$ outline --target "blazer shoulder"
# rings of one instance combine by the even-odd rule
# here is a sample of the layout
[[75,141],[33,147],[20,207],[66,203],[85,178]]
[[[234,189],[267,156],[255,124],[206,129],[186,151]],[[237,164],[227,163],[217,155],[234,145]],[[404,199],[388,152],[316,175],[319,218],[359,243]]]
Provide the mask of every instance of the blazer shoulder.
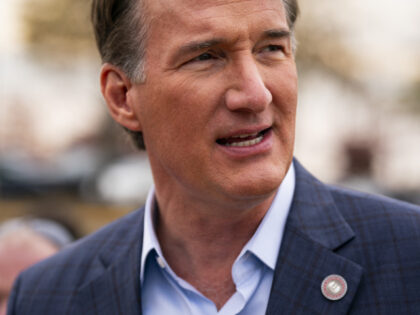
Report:
[[331,185],[327,185],[335,201],[342,211],[344,215],[355,213],[362,211],[366,216],[374,218],[380,215],[383,216],[390,216],[396,219],[404,221],[413,219],[417,221],[420,217],[420,206],[403,201],[380,195],[376,195],[357,191]]
[[[34,279],[48,282],[48,280],[54,281],[57,277],[56,271],[60,278],[63,277],[77,283],[81,281],[89,281],[91,276],[88,271],[94,271],[97,263],[103,263],[102,256],[108,257],[111,252],[113,256],[118,256],[120,252],[130,249],[134,245],[139,243],[142,230],[143,213],[144,209],[142,208],[127,215],[107,225],[95,232],[73,243],[55,255],[29,268],[24,274],[24,279],[30,280]],[[74,272],[78,274],[83,274],[83,278],[76,275],[67,276]]]
[[375,195],[354,191],[332,186],[328,186],[332,195],[337,207],[347,222],[356,233],[356,243],[364,250],[371,249],[371,252],[377,254],[376,258],[372,256],[371,262],[380,264],[380,261],[385,262],[391,262],[392,259],[397,259],[401,261],[416,261],[420,263],[420,207],[412,204],[383,196]]

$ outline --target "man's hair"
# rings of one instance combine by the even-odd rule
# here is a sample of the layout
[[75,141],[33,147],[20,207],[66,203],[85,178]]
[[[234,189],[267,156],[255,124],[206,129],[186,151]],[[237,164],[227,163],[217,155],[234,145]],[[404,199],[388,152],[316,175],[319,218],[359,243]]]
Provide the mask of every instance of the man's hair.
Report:
[[16,218],[0,223],[0,243],[5,242],[9,242],[9,239],[16,238],[17,235],[24,233],[31,235],[36,235],[43,238],[44,240],[49,242],[59,249],[69,244],[75,240],[75,237],[70,230],[71,227],[63,225],[62,222],[54,221],[48,218],[34,217],[24,217],[20,218]]
[[[132,81],[140,83],[145,80],[145,55],[147,38],[147,29],[148,25],[147,18],[145,14],[145,0],[93,0],[92,5],[91,17],[98,49],[103,63],[110,63],[121,69],[128,77]],[[294,25],[299,13],[297,0],[282,0],[285,7],[288,25],[292,33],[292,43],[295,47],[295,40],[293,35]],[[131,136],[136,146],[140,149],[145,149],[144,139],[141,132],[133,131],[124,128]]]

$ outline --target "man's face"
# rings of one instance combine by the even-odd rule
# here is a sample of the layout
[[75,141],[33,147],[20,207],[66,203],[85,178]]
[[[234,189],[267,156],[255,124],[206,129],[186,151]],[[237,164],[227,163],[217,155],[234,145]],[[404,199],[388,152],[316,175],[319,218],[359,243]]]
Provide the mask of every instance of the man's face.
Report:
[[146,51],[146,82],[135,86],[130,92],[129,99],[141,125],[156,184],[157,189],[187,196],[206,202],[225,203],[231,201],[239,202],[272,195],[283,179],[292,159],[294,140],[295,116],[297,97],[297,76],[285,11],[281,0],[150,0],[147,4],[147,14],[150,19],[149,38]]
[[33,233],[23,232],[18,231],[14,235],[0,241],[0,315],[5,315],[6,311],[7,301],[14,282],[20,272],[32,265],[56,253],[59,250],[47,240]]

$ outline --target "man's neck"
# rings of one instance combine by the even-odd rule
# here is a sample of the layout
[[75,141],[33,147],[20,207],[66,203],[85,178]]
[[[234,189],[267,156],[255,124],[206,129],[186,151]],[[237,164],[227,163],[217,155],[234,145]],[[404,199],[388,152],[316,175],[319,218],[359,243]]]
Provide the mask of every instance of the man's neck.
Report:
[[156,211],[155,222],[155,228],[164,255],[169,264],[176,274],[191,284],[215,303],[219,309],[230,297],[235,291],[235,286],[233,282],[231,272],[232,266],[242,249],[255,232],[270,206],[275,194],[274,193],[250,209],[245,206],[243,211],[224,209],[198,209],[192,204],[188,207],[184,204],[175,202],[167,205],[171,208],[161,208]]

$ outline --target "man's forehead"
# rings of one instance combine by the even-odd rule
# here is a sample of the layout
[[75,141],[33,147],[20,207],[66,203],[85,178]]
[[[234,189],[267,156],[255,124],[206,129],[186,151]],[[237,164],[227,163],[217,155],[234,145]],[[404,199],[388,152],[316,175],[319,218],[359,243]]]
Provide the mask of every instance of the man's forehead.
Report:
[[[206,36],[210,35],[220,37],[213,32],[233,31],[246,30],[250,27],[257,31],[254,26],[258,25],[259,32],[271,29],[278,29],[282,28],[288,30],[287,20],[282,0],[147,0],[150,1],[148,5],[149,29],[149,35],[153,37],[163,38],[168,37],[179,40],[182,34],[190,36],[194,34]],[[258,33],[253,36],[260,36]]]
[[194,14],[198,14],[202,13],[203,15],[212,13],[217,14],[228,13],[231,11],[237,11],[237,13],[244,14],[251,13],[258,8],[258,10],[271,9],[284,10],[283,0],[147,0],[147,6],[149,13],[154,16],[164,14],[175,15],[180,12],[186,13],[186,14],[194,12]]

